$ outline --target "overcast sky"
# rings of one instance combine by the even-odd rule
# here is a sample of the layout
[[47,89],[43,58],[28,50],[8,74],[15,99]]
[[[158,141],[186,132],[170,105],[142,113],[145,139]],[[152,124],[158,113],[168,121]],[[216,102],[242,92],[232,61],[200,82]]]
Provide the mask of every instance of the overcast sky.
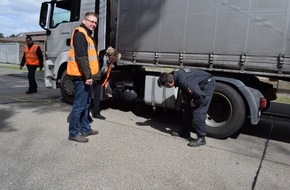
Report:
[[42,1],[43,2],[47,0],[0,0],[0,33],[2,33],[5,37],[9,36],[13,34],[17,35],[17,34],[25,32],[44,31],[39,25],[39,14]]

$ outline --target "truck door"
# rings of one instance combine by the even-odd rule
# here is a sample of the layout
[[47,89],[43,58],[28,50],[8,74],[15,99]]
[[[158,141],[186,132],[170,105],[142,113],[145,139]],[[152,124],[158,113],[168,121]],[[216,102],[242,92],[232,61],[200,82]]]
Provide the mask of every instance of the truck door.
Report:
[[47,43],[46,50],[46,55],[51,58],[56,58],[59,54],[61,52],[67,51],[69,47],[69,41],[71,34],[72,29],[77,23],[80,19],[80,0],[71,1],[69,0],[65,0],[63,1],[52,1],[51,4],[49,17],[48,22],[48,27],[49,31],[47,37],[47,41],[50,43]]

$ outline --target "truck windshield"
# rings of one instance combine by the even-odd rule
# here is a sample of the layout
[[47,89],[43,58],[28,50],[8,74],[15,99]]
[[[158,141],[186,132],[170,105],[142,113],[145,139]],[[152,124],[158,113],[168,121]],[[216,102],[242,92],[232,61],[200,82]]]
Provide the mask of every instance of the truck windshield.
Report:
[[52,4],[52,9],[50,23],[50,28],[56,28],[59,24],[69,22],[77,21],[79,20],[80,10],[80,0],[73,1],[69,0],[65,0],[63,1],[58,1]]

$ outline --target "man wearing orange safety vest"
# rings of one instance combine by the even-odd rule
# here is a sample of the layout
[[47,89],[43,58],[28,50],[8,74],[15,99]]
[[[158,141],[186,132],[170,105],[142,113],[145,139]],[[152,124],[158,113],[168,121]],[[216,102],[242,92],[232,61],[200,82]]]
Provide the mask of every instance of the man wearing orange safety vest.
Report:
[[67,69],[67,74],[71,76],[74,84],[74,91],[75,97],[72,110],[70,114],[69,125],[69,135],[68,139],[73,141],[80,142],[88,142],[87,136],[99,134],[97,130],[93,130],[88,119],[88,109],[90,105],[90,95],[92,87],[93,81],[98,77],[99,69],[98,54],[95,46],[95,42],[92,36],[93,32],[97,25],[98,17],[97,13],[91,12],[86,13],[81,25],[74,30],[71,37],[70,47],[69,51]]
[[40,69],[39,70],[41,71],[43,67],[43,57],[42,52],[39,46],[33,43],[32,38],[29,36],[27,36],[26,39],[27,46],[25,49],[20,66],[21,71],[22,69],[22,68],[25,64],[25,62],[28,69],[28,74],[29,88],[27,92],[26,90],[26,94],[30,94],[38,92],[37,91],[37,84],[35,78],[35,74],[36,70],[39,66]]

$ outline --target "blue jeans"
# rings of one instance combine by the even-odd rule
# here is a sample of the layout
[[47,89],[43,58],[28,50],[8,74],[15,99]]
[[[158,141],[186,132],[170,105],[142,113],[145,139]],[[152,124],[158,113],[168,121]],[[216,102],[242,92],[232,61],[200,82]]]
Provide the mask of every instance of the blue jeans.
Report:
[[82,81],[77,80],[72,82],[74,82],[74,87],[75,99],[74,99],[72,111],[70,116],[69,129],[69,137],[74,137],[81,134],[86,134],[90,132],[91,131],[91,127],[88,118],[88,109],[90,105],[90,98],[91,86],[87,85]]

